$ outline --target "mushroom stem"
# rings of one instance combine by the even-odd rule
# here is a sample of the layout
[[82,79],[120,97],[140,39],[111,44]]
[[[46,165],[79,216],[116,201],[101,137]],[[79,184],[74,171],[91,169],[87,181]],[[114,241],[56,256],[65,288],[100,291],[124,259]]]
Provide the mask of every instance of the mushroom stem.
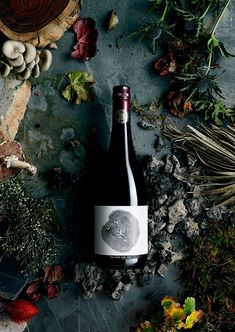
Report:
[[0,158],[0,162],[4,164],[8,168],[15,168],[24,169],[31,175],[35,175],[37,172],[37,168],[33,165],[32,165],[25,161],[19,160],[18,157],[17,157],[13,155],[9,155],[11,156],[6,156],[2,158]]

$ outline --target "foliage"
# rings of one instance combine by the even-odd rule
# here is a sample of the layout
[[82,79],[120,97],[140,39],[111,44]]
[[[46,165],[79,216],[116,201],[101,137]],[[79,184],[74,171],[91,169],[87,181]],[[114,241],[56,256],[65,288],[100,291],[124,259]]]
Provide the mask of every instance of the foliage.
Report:
[[51,261],[56,259],[58,244],[59,242],[55,235],[57,229],[55,212],[49,201],[34,198],[24,190],[18,180],[8,180],[0,182],[0,255],[14,256],[20,263],[26,272],[32,272],[37,271]]
[[188,248],[188,252],[186,257],[181,264],[181,277],[184,283],[185,291],[191,293],[198,298],[198,302],[200,306],[205,313],[206,322],[201,327],[199,331],[227,332],[234,331],[235,307],[234,308],[235,290],[234,280],[235,272],[235,264],[233,255],[235,248],[235,229],[231,220],[225,220],[221,222],[213,220],[209,220],[207,227],[204,231]]
[[187,297],[183,306],[183,308],[173,297],[167,296],[162,299],[161,304],[164,309],[165,322],[156,325],[148,321],[143,322],[137,327],[136,332],[174,332],[179,331],[185,329],[192,329],[195,323],[200,322],[204,314],[201,310],[196,310],[196,305],[195,298],[191,297]]
[[139,116],[140,118],[140,122],[139,120],[138,125],[142,128],[153,128],[158,127],[165,118],[165,116],[159,112],[158,112],[160,107],[162,105],[155,100],[149,105],[143,105],[145,106],[140,105],[136,99],[134,99],[133,102],[133,106],[136,112]]
[[[216,78],[222,73],[219,68],[218,62],[222,57],[226,58],[232,56],[221,41],[216,35],[216,31],[226,10],[231,2],[231,0],[207,0],[203,1],[199,0],[149,0],[149,11],[153,16],[131,35],[136,36],[141,40],[146,39],[150,40],[152,52],[155,54],[159,47],[163,50],[163,56],[157,60],[153,67],[154,71],[161,76],[171,76],[169,91],[178,96],[180,95],[182,100],[189,102],[194,106],[191,110],[195,110],[205,114],[205,118],[213,121],[217,124],[221,124],[226,119],[233,121],[232,110],[228,108],[222,103],[221,98],[223,99],[222,90]],[[168,102],[163,103],[169,111],[177,116],[183,116],[188,113],[171,107]],[[207,22],[211,17],[215,17],[214,21],[212,25]],[[206,110],[209,102],[210,109]],[[168,94],[166,94],[166,102],[168,99]]]
[[76,104],[81,104],[82,102],[86,102],[92,100],[93,95],[91,86],[95,83],[95,80],[89,73],[81,71],[78,71],[67,74],[67,80],[69,81],[69,85],[62,91],[62,95],[69,101],[73,102]]

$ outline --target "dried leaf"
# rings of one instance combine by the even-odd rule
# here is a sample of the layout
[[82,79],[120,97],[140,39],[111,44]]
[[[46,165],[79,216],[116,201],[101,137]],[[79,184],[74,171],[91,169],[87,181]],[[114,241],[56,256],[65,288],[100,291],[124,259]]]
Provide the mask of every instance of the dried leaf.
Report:
[[110,31],[114,29],[118,25],[119,21],[118,15],[117,14],[115,10],[112,10],[109,14],[107,25],[107,30]]
[[73,102],[76,104],[80,104],[83,102],[87,102],[92,100],[93,96],[92,85],[96,82],[95,80],[89,73],[81,71],[77,71],[68,74],[68,79],[70,84],[62,91],[62,95],[69,101]]
[[182,327],[185,329],[191,329],[195,323],[199,322],[202,318],[204,314],[201,310],[196,311],[195,309],[186,319],[186,320]]
[[62,269],[61,265],[56,264],[54,265],[49,265],[44,268],[44,273],[45,273],[43,282],[44,282],[48,281],[46,282],[50,283],[63,281],[64,277],[63,269]]
[[71,52],[71,57],[74,59],[82,59],[86,61],[90,60],[90,58],[95,56],[97,51],[97,45],[98,33],[97,29],[95,29],[96,22],[90,17],[86,18],[80,18],[74,23],[72,27],[76,34],[77,42],[77,44],[73,47],[74,51]]

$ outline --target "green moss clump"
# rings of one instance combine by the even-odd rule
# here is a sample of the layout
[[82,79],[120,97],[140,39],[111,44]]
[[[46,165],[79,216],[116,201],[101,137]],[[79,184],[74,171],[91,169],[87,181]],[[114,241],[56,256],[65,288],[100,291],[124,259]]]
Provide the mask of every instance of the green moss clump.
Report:
[[216,221],[209,221],[207,228],[195,241],[188,249],[188,256],[182,263],[182,278],[184,282],[186,294],[190,294],[197,298],[197,303],[204,312],[206,319],[206,323],[200,327],[199,331],[227,332],[234,331],[235,311],[234,305],[235,293],[235,263],[234,259],[235,245],[235,228],[231,220],[224,220],[223,223]]
[[0,255],[13,256],[21,263],[23,269],[26,273],[31,272],[35,272],[49,263],[56,260],[57,254],[57,250],[59,241],[55,235],[56,215],[51,203],[47,200],[34,198],[24,190],[18,180],[8,180],[0,182]]

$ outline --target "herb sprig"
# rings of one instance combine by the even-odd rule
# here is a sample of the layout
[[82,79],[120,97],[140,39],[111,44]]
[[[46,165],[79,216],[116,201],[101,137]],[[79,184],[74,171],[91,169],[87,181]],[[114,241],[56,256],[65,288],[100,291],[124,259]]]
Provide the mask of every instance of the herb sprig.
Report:
[[186,0],[148,0],[149,6],[149,12],[154,14],[153,18],[148,22],[146,22],[132,35],[140,38],[140,40],[147,38],[151,40],[151,48],[154,55],[160,47],[164,53],[162,57],[156,60],[154,66],[154,70],[161,76],[166,76],[171,75],[172,79],[170,82],[169,90],[164,99],[164,106],[173,114],[182,117],[192,110],[196,111],[203,112],[206,119],[220,125],[225,121],[233,121],[235,114],[235,110],[226,106],[223,100],[222,88],[217,80],[218,76],[224,73],[218,64],[221,58],[226,58],[233,55],[228,51],[222,42],[217,36],[216,33],[226,10],[231,3],[231,0]]

